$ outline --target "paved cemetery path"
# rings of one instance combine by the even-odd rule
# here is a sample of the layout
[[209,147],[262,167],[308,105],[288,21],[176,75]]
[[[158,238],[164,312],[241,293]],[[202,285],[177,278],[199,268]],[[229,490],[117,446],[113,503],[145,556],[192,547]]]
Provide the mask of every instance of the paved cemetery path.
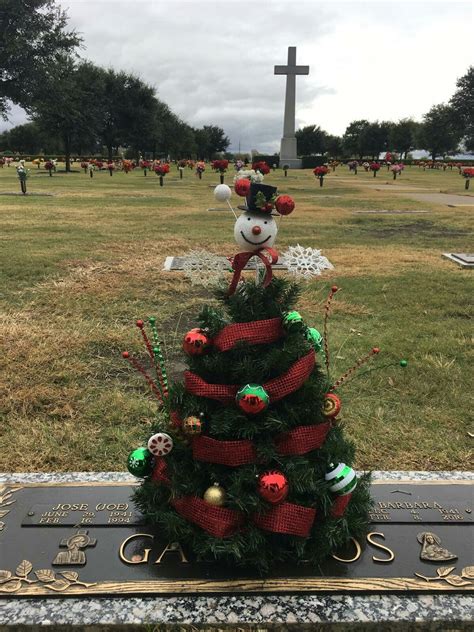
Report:
[[399,193],[405,197],[409,197],[419,201],[437,204],[445,204],[449,206],[474,206],[474,195],[462,195],[438,193],[426,193],[404,192],[406,193]]

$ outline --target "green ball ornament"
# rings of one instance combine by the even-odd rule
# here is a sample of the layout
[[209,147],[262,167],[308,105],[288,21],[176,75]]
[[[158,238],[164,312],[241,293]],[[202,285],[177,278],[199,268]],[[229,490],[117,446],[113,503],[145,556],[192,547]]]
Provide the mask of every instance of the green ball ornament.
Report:
[[311,344],[316,352],[321,351],[323,344],[323,338],[319,331],[312,327],[308,327],[306,331],[306,338]]
[[400,360],[400,363],[399,363],[402,368],[406,368],[408,364],[408,361],[404,359]]
[[304,323],[303,319],[299,312],[295,311],[287,312],[283,318],[283,325],[286,329],[290,329],[302,327]]
[[127,461],[127,467],[130,473],[135,476],[141,478],[145,477],[151,474],[153,467],[153,456],[147,448],[141,447],[132,451],[129,455]]
[[265,390],[261,385],[253,384],[247,384],[238,391],[236,395],[236,403],[243,412],[247,414],[257,414],[263,411],[268,407],[270,400],[269,396]]
[[339,465],[330,464],[329,468],[325,476],[325,480],[330,483],[329,490],[334,494],[338,496],[343,496],[353,492],[357,485],[357,479],[354,469],[343,463],[337,464]]

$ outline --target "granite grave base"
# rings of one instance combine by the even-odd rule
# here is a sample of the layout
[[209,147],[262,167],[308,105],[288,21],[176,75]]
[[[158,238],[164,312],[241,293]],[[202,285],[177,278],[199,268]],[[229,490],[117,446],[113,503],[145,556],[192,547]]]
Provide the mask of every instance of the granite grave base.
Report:
[[[467,592],[437,593],[351,594],[302,593],[298,594],[246,594],[235,592],[229,595],[212,595],[182,594],[178,596],[136,595],[65,597],[57,594],[52,598],[35,596],[20,598],[7,595],[0,600],[0,625],[99,625],[152,625],[172,624],[202,626],[262,626],[280,624],[290,626],[297,625],[342,624],[348,629],[356,629],[357,624],[380,624],[380,630],[390,623],[425,623],[447,625],[438,629],[467,629],[472,617],[474,602],[473,596]],[[121,485],[135,482],[127,473],[87,473],[39,474],[0,474],[0,482],[3,489],[17,485],[81,485],[85,488],[99,483]],[[453,489],[463,483],[472,501],[472,486],[468,483],[474,480],[474,474],[462,472],[374,472],[372,478],[383,481],[444,482],[445,486],[452,482]],[[440,525],[434,523],[432,530],[441,529]],[[441,564],[456,566],[455,561]],[[23,559],[22,552],[18,550],[17,557]],[[37,518],[33,515],[28,518],[34,522]],[[0,532],[0,542],[5,533]]]

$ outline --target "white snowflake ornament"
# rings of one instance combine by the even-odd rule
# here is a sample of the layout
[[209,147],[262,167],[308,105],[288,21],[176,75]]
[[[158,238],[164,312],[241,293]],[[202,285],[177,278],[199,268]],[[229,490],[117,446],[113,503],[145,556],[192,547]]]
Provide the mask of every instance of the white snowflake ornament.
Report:
[[298,244],[295,246],[290,246],[287,251],[280,256],[280,261],[286,265],[289,273],[295,276],[309,279],[314,276],[319,276],[325,270],[330,270],[335,268],[325,256],[321,255],[321,251],[310,247],[306,248]]
[[191,281],[192,285],[201,285],[207,287],[217,283],[229,273],[230,266],[229,262],[223,257],[214,254],[202,249],[190,251],[186,257],[183,266],[183,270],[186,277]]

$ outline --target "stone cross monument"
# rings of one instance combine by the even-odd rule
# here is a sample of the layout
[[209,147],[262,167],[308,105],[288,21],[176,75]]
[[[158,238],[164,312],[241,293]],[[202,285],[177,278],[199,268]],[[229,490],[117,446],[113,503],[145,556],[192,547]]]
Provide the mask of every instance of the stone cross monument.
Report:
[[296,66],[296,47],[288,47],[288,64],[285,66],[274,66],[274,75],[287,75],[285,100],[284,121],[283,138],[281,139],[280,160],[280,166],[287,164],[292,168],[301,168],[301,161],[297,157],[297,144],[295,134],[295,109],[296,75],[309,75],[309,66]]

